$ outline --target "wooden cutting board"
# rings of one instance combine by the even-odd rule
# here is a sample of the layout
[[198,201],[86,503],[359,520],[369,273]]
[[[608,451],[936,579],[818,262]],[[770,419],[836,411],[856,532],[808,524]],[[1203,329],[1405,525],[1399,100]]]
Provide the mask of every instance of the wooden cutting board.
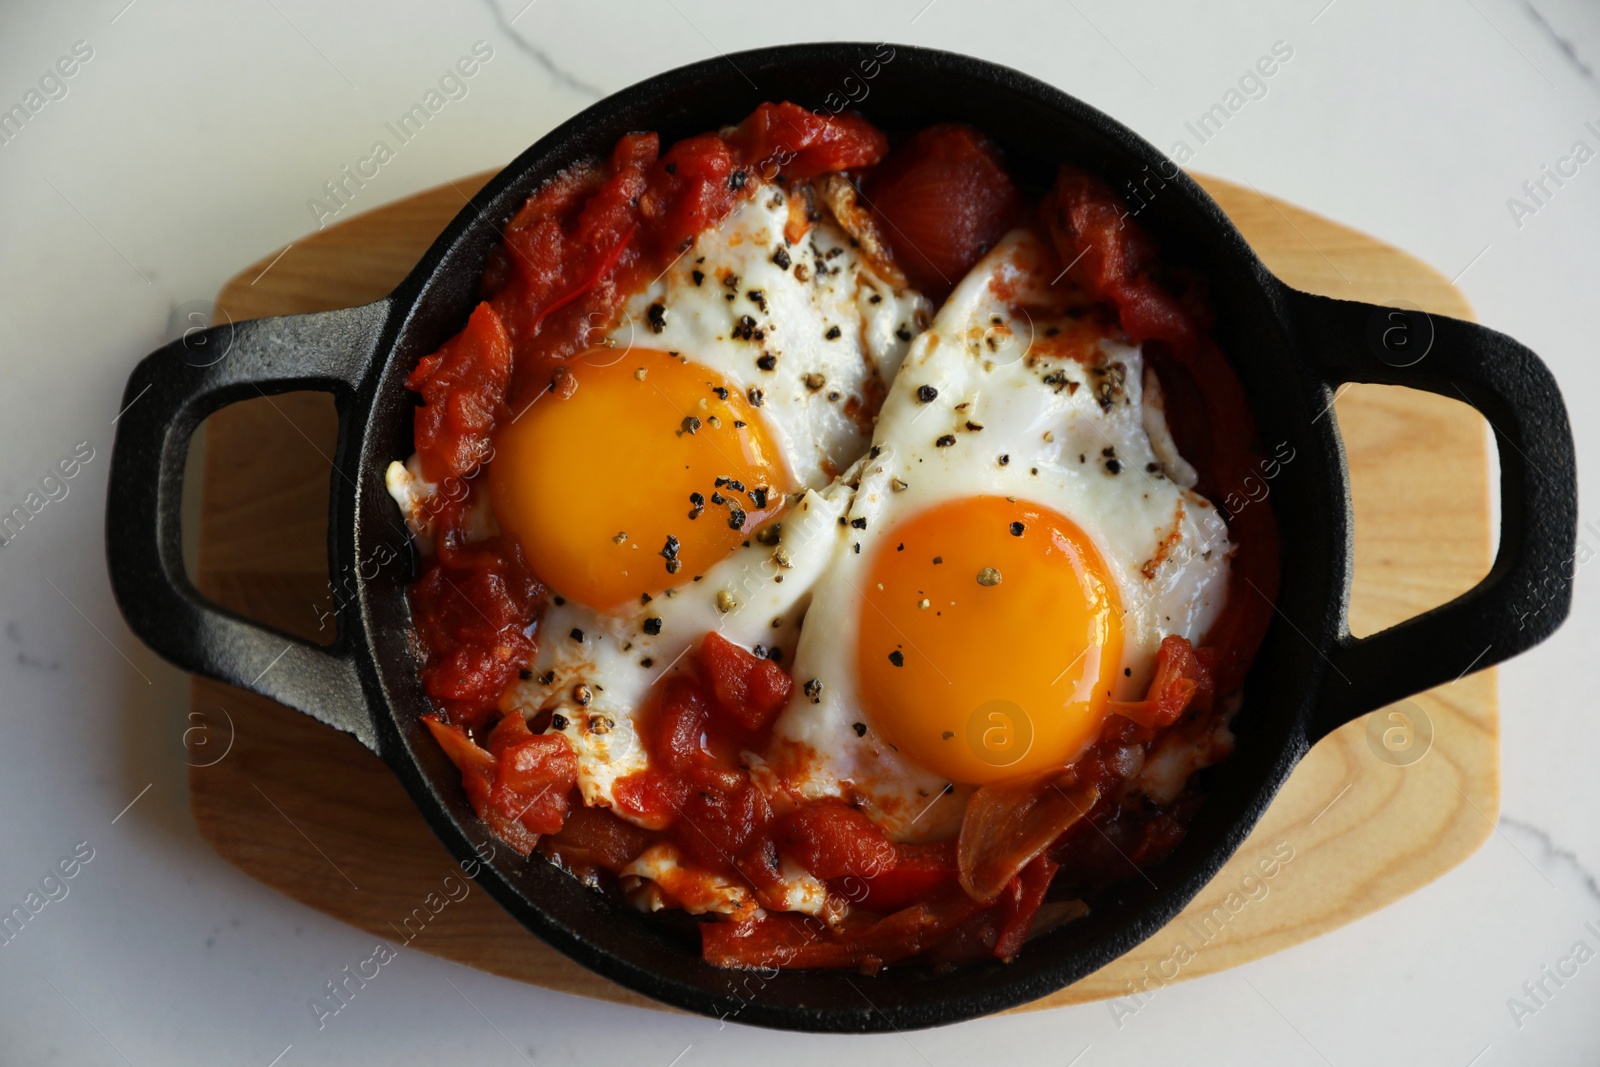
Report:
[[[1428,883],[1468,857],[1490,834],[1499,804],[1498,718],[1494,674],[1486,670],[1439,689],[1345,727],[1322,741],[1301,763],[1245,845],[1173,924],[1127,955],[1077,983],[1019,1011],[1112,997],[1118,1015],[1139,1010],[1137,993],[1268,955],[1369,914]],[[452,873],[453,863],[386,768],[354,740],[261,698],[196,678],[190,727],[190,803],[200,831],[220,855],[266,885],[397,945],[406,941],[399,925]],[[1480,417],[1454,400],[1386,387],[1356,386],[1342,393],[1335,410],[1347,444],[1357,516],[1352,629],[1367,634],[1448,600],[1486,574],[1491,554],[1487,437]],[[330,397],[301,393],[243,402],[213,416],[206,426],[197,577],[201,590],[224,605],[314,640],[330,639],[333,601],[327,584],[325,534],[334,420]],[[433,189],[309,236],[243,271],[220,293],[215,321],[341,308],[374,300],[398,283],[445,224],[491,175],[483,174]],[[1443,276],[1403,252],[1317,216],[1218,179],[1200,178],[1271,268],[1293,285],[1316,292],[1470,318],[1467,303]],[[584,996],[660,1007],[571,963],[536,939],[476,888],[429,919],[414,947],[487,971]]]

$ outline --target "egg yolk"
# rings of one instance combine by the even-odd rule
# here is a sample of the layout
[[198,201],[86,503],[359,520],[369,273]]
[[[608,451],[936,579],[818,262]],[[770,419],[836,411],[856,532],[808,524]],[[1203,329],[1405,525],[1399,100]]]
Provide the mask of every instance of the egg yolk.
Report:
[[876,730],[907,759],[956,783],[980,784],[1063,766],[1077,757],[1098,738],[1123,648],[1120,599],[1103,559],[1085,533],[1067,517],[1039,505],[986,496],[948,502],[920,512],[888,532],[871,558],[860,611],[857,668],[867,714]]
[[792,483],[771,429],[744,393],[707,368],[662,351],[594,349],[568,364],[578,388],[566,399],[547,392],[496,432],[488,477],[495,513],[502,529],[517,540],[538,577],[559,594],[600,611],[613,611],[647,593],[687,583],[738,547],[762,521],[780,509]]

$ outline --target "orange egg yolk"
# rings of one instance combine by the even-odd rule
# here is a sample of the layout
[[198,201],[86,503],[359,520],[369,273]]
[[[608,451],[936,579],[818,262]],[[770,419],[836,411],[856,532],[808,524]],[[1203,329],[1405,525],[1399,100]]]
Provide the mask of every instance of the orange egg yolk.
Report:
[[857,669],[867,713],[876,730],[912,762],[954,782],[980,784],[1063,766],[1079,756],[1099,735],[1122,652],[1121,606],[1116,586],[1094,544],[1071,519],[1039,505],[986,496],[942,503],[909,518],[887,534],[871,559],[860,612]]
[[566,399],[547,392],[496,432],[488,476],[495,513],[502,529],[517,540],[538,578],[560,594],[597,610],[613,611],[647,593],[687,583],[736,549],[762,521],[777,511],[793,486],[772,431],[744,393],[707,368],[662,351],[594,349],[569,364],[578,388]]

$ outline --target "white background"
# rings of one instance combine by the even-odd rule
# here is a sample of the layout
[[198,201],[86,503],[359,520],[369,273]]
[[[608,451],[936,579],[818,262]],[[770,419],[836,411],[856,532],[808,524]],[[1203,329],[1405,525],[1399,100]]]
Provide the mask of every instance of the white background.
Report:
[[[1551,642],[1503,669],[1504,816],[1497,832],[1467,864],[1397,905],[1310,943],[1240,969],[1168,988],[1119,1030],[1105,1004],[976,1022],[936,1032],[849,1039],[776,1034],[570,998],[406,952],[320,1033],[306,1003],[339,968],[369,955],[372,938],[281,897],[232,870],[198,838],[183,786],[187,678],[147,653],[119,620],[106,579],[101,528],[113,419],[132,364],[170,338],[173,308],[213,296],[227,276],[314,228],[307,202],[481,38],[496,54],[470,86],[360,192],[352,213],[506,161],[586,103],[649,74],[723,51],[805,39],[879,39],[968,51],[1036,74],[1120,118],[1165,150],[1278,39],[1295,57],[1190,165],[1286,198],[1410,250],[1459,282],[1482,320],[1531,344],[1556,371],[1574,418],[1581,470],[1599,467],[1600,161],[1591,162],[1519,229],[1507,198],[1600,125],[1600,8],[1579,0],[1438,0],[1400,5],[1374,0],[1238,0],[1198,4],[957,0],[757,5],[668,0],[583,5],[561,0],[445,0],[385,6],[261,0],[224,5],[178,0],[6,4],[0,14],[0,107],[8,107],[79,39],[95,56],[0,155],[0,512],[16,504],[81,440],[96,450],[66,499],[50,504],[0,556],[0,900],[9,908],[81,840],[96,857],[0,956],[0,1063],[137,1064],[486,1063],[622,1062],[652,1067],[851,1058],[879,1064],[1440,1064],[1592,1064],[1600,1060],[1600,962],[1590,963],[1519,1029],[1505,1002],[1572,947],[1600,917],[1600,777],[1592,668],[1600,629],[1600,567],[1579,567],[1575,615]],[[1600,553],[1600,515],[1588,502],[1583,542]]]

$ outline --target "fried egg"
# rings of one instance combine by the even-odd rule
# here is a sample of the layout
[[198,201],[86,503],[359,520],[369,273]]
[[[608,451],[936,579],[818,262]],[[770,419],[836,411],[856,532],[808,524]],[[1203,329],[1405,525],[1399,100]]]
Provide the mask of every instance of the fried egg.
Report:
[[[728,500],[717,478],[763,491],[759,496],[780,502],[788,492],[825,486],[866,449],[875,412],[913,336],[930,317],[926,298],[882,280],[832,220],[816,219],[796,242],[788,192],[764,185],[627,301],[617,323],[567,366],[577,391],[564,399],[545,392],[496,432],[489,477],[494,513],[471,525],[469,535],[487,536],[501,529],[518,539],[542,582],[566,597],[605,613],[704,572],[774,512],[758,499]],[[432,503],[439,493],[414,462],[390,464],[385,483],[425,549]],[[676,558],[653,559],[670,537],[674,538]],[[687,525],[686,516],[705,509],[707,520]]]
[[897,840],[934,839],[954,833],[973,787],[1070,763],[1097,739],[1110,701],[1141,698],[1153,674],[1156,649],[1168,633],[1200,641],[1226,598],[1229,549],[1225,526],[1208,501],[1193,491],[1194,472],[1177,454],[1140,352],[1096,308],[1050,286],[1054,260],[1035,236],[1015,230],[980,261],[913,345],[882,408],[873,443],[845,517],[848,542],[821,571],[802,632],[793,665],[797,694],[775,724],[771,768],[793,795],[850,797]]

